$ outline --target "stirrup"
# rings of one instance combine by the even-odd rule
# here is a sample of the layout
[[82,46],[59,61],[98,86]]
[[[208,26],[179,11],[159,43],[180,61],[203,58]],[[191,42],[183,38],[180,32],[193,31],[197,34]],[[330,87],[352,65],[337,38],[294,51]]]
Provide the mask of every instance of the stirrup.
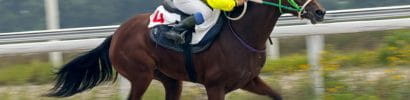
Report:
[[203,17],[201,13],[197,13],[184,19],[179,23],[174,26],[170,31],[165,33],[165,36],[166,38],[174,40],[176,43],[177,44],[181,44],[185,43],[185,35],[187,32],[187,30],[195,27],[195,25],[200,24],[202,24],[204,21]]
[[167,39],[171,39],[171,40],[175,41],[176,44],[181,44],[185,43],[185,37],[184,37],[187,31],[184,31],[180,32],[176,30],[171,30],[169,31],[164,33],[164,34]]

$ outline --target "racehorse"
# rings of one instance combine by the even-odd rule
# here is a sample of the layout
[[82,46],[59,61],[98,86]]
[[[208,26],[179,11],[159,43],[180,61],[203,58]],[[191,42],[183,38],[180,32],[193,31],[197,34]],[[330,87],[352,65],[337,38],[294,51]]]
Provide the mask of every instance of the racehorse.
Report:
[[[149,37],[149,29],[147,26],[150,14],[141,14],[132,18],[121,25],[112,36],[107,37],[101,45],[94,49],[76,58],[62,67],[57,74],[57,78],[55,86],[47,96],[58,97],[67,97],[83,91],[88,90],[102,83],[112,80],[116,74],[112,68],[115,68],[116,71],[130,81],[131,85],[130,100],[140,100],[153,79],[159,80],[165,88],[167,100],[177,100],[181,97],[182,81],[189,81],[188,74],[184,67],[184,59],[182,54],[156,45]],[[249,2],[247,12],[240,20],[234,21],[226,21],[218,37],[209,48],[209,49],[200,53],[193,54],[193,61],[197,74],[197,83],[204,85],[206,89],[207,95],[209,100],[223,100],[226,94],[237,89],[242,89],[254,93],[262,95],[266,95],[276,100],[281,100],[282,98],[279,93],[271,89],[258,75],[266,60],[265,45],[278,19],[282,14],[282,9],[257,3]],[[301,17],[309,19],[313,23],[319,22],[324,19],[325,11],[318,1],[314,0],[295,0],[297,5],[303,5],[308,2]],[[291,6],[291,0],[285,0],[282,2],[277,2],[272,0],[268,2],[274,2],[286,6]],[[232,17],[238,15],[243,11],[238,9],[231,12]],[[283,13],[291,13],[298,16],[299,12],[283,9]]]

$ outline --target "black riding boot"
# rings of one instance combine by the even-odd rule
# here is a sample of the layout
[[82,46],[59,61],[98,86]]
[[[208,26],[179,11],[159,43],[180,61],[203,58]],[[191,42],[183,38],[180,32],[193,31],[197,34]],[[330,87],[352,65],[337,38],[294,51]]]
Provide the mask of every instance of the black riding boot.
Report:
[[184,37],[188,29],[194,28],[196,24],[196,21],[194,16],[190,16],[184,19],[179,23],[175,25],[172,29],[164,34],[166,38],[174,40],[176,43],[181,44],[185,43],[185,37]]

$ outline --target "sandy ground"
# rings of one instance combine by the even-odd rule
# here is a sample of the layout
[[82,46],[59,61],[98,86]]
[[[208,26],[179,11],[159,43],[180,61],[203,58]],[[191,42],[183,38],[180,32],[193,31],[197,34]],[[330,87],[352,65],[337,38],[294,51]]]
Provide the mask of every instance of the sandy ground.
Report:
[[[14,86],[0,86],[0,100],[118,100],[123,96],[127,96],[125,91],[120,93],[121,88],[122,90],[127,90],[129,86],[123,85],[120,89],[118,83],[114,84],[103,85],[99,86],[93,90],[78,94],[72,97],[61,99],[63,98],[51,98],[41,97],[41,95],[47,92],[51,87],[51,85],[36,85]],[[336,71],[330,75],[335,76],[340,76],[359,77],[363,77],[358,80],[357,78],[347,78],[343,81],[351,82],[349,81],[371,82],[376,81],[384,78],[388,75],[395,74],[392,76],[406,80],[410,80],[410,68],[380,68],[364,70],[350,69]],[[273,82],[282,87],[277,87],[281,92],[292,91],[301,81],[305,81],[310,78],[309,74],[306,72],[297,73],[277,76],[262,76],[263,79],[269,83]],[[191,100],[192,99],[201,100],[206,100],[206,94],[203,86],[202,85],[185,82],[183,90],[183,96],[191,96]],[[237,90],[231,93],[227,95],[250,94],[241,90]],[[158,87],[162,88],[160,83],[158,81],[154,81],[151,83],[151,87]],[[119,95],[123,93],[125,95]]]

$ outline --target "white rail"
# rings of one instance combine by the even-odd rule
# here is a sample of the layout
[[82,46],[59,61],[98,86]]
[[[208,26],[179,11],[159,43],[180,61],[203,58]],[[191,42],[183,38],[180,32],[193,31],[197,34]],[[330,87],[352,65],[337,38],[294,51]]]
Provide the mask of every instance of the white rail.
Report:
[[[81,39],[98,38],[102,38],[107,36],[113,33],[119,25],[113,25],[111,26],[88,27],[84,28],[76,28],[66,29],[50,30],[34,31],[22,32],[0,33],[0,44],[20,43],[29,42],[37,42],[53,40],[66,40]],[[410,17],[410,5],[405,6],[381,7],[375,8],[371,8],[355,9],[345,10],[329,11],[325,18],[326,18],[325,23],[345,22],[350,21],[360,21],[380,19],[386,19],[397,18]],[[301,21],[295,17],[286,15],[282,17],[281,16],[278,26],[306,25],[306,20]]]
[[297,36],[318,35],[334,34],[347,33],[363,32],[370,31],[381,31],[385,30],[402,29],[409,29],[410,27],[410,18],[403,18],[401,19],[388,19],[382,20],[360,21],[344,22],[334,23],[321,24],[313,25],[300,25],[284,26],[280,26],[278,27],[272,32],[271,37],[282,37]]
[[[272,37],[284,37],[297,36],[320,35],[330,34],[345,33],[359,32],[370,31],[377,31],[397,29],[410,29],[410,18],[405,18],[401,19],[396,19],[380,20],[366,21],[344,22],[324,24],[314,25],[304,25],[284,26],[280,26],[276,28],[272,34]],[[90,49],[96,47],[103,39],[86,39],[76,40],[54,41],[49,41],[29,43],[7,44],[0,45],[0,55],[26,53],[50,52],[57,51],[62,51],[79,50]]]

